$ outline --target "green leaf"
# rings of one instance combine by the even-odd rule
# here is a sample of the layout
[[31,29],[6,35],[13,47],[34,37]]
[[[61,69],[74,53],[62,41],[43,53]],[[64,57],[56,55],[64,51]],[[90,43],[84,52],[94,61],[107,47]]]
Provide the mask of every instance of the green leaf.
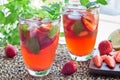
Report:
[[64,0],[64,3],[68,3],[70,1],[68,0]]
[[3,9],[3,5],[0,5],[0,11],[4,10]]
[[28,33],[28,26],[26,24],[21,24],[23,25],[19,28],[24,32],[22,33],[26,34]]
[[81,34],[80,33],[83,29],[83,25],[81,21],[77,21],[77,23],[76,21],[73,27],[73,32],[77,35]]
[[52,15],[54,15],[54,9],[52,7],[52,9],[46,6],[42,6],[43,10],[44,10],[51,14]]
[[46,0],[42,0],[42,2],[48,1]]
[[94,2],[90,2],[86,4],[86,7],[89,8],[97,4],[96,1]]
[[64,37],[64,32],[60,32],[60,37]]
[[55,36],[59,29],[58,26],[52,26],[52,28],[49,32],[48,35],[51,39],[52,38]]
[[0,24],[4,24],[5,20],[5,16],[3,12],[1,10],[0,13]]
[[5,24],[11,24],[15,23],[18,19],[18,14],[16,13],[12,13],[10,14],[6,17],[6,21]]
[[102,4],[103,5],[107,5],[107,1],[105,0],[98,0],[95,2]]
[[81,5],[85,6],[89,3],[87,2],[91,2],[88,0],[80,0]]
[[60,15],[61,3],[61,2],[57,3],[53,3],[48,5],[50,6],[42,6],[42,9],[48,13],[45,15],[48,15],[48,19],[49,18],[53,20],[57,19]]
[[32,38],[28,38],[26,44],[30,51],[34,54],[38,54],[40,50],[40,48],[38,40],[36,38],[30,37]]

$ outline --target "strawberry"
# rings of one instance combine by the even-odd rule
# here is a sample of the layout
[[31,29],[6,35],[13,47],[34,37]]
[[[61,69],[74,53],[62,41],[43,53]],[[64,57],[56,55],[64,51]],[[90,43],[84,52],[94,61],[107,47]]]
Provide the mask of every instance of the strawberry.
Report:
[[64,64],[61,70],[61,73],[65,75],[69,75],[75,73],[77,70],[77,66],[75,62],[71,60],[71,61],[68,62]]
[[104,61],[107,56],[108,55],[101,55],[101,57],[103,60]]
[[105,60],[104,60],[108,67],[113,68],[114,68],[116,63],[113,57],[109,55],[107,56],[106,56]]
[[16,50],[14,46],[10,44],[7,44],[5,47],[5,55],[10,58],[13,58],[16,54]]
[[116,62],[120,62],[120,51],[115,52],[117,53],[117,56],[115,58]]
[[93,61],[96,67],[100,68],[102,65],[103,60],[100,55],[96,55],[93,57]]
[[100,42],[98,46],[98,47],[100,54],[100,55],[104,55],[107,54],[108,56],[111,51],[112,53],[112,45],[108,40],[104,40]]
[[116,52],[110,52],[109,54],[115,58],[116,58],[119,51],[114,51]]
[[83,16],[82,15],[81,20],[86,28],[90,31],[94,31],[95,30],[97,26],[96,27],[94,15],[88,12],[89,13],[85,13],[85,16]]

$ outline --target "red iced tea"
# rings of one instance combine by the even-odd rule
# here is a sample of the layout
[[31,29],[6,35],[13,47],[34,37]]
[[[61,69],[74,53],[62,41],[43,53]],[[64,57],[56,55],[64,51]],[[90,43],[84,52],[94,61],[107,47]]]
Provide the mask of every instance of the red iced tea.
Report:
[[36,18],[38,19],[32,19],[21,21],[19,25],[20,34],[21,44],[20,44],[22,52],[23,59],[25,64],[26,64],[27,68],[33,71],[43,71],[48,70],[51,66],[55,58],[55,53],[57,48],[59,36],[59,21],[52,22],[52,21],[43,22],[43,21],[44,20]]
[[94,48],[95,43],[98,29],[98,15],[97,11],[96,13],[93,13],[93,10],[96,11],[93,9],[89,10],[75,10],[69,9],[65,12],[67,13],[63,15],[63,22],[64,30],[65,34],[66,44],[68,48],[71,53],[72,54],[76,56],[85,56],[91,53]]

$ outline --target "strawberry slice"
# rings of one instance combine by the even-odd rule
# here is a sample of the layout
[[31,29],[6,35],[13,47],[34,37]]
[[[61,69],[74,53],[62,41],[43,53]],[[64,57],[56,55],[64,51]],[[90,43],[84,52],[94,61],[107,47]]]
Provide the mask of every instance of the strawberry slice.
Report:
[[113,69],[114,68],[116,63],[113,57],[108,55],[109,56],[106,56],[105,60],[104,60],[108,67]]
[[102,65],[103,60],[100,55],[96,55],[93,57],[93,61],[96,67],[100,68]]
[[103,60],[104,61],[106,59],[107,55],[101,55],[101,57]]
[[85,15],[81,17],[81,20],[86,28],[90,31],[94,31],[95,30],[97,26],[96,27],[94,15],[88,12],[86,13],[85,14]]
[[116,62],[120,62],[120,51],[117,51],[117,56],[115,58]]
[[120,51],[116,51],[114,52],[110,52],[109,54],[115,58],[116,58],[119,52]]

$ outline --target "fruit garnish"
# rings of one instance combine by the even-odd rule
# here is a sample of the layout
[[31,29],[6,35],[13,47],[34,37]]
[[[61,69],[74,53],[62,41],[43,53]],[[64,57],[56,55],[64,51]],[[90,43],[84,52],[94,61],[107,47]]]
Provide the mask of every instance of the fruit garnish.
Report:
[[104,61],[107,55],[101,55],[101,57],[103,60]]
[[120,50],[120,29],[118,29],[114,31],[108,36],[108,40],[112,43],[114,49],[116,50]]
[[38,40],[36,38],[30,37],[31,38],[27,38],[26,44],[30,51],[34,54],[38,54],[40,50],[40,48]]
[[83,31],[78,35],[80,36],[84,36],[88,35],[88,31]]
[[104,60],[108,67],[110,68],[114,68],[116,63],[113,57],[109,55],[107,56],[106,56],[105,60]]
[[81,34],[80,33],[83,29],[83,25],[81,21],[76,21],[73,27],[72,26],[73,32],[77,35]]
[[100,55],[104,55],[107,54],[108,56],[111,51],[112,53],[112,45],[108,40],[104,40],[100,42],[98,46],[98,47],[100,54]]
[[103,60],[100,55],[96,55],[93,57],[93,61],[96,67],[100,68],[102,65]]
[[77,70],[77,66],[75,62],[71,60],[71,61],[68,62],[64,64],[61,70],[61,73],[65,75],[69,75],[75,73]]
[[16,53],[16,50],[14,46],[10,44],[7,44],[5,47],[5,55],[10,58],[11,58],[15,57]]
[[115,51],[113,52],[108,53],[115,58],[116,58],[119,51]]
[[57,33],[59,29],[60,28],[56,25],[52,26],[52,28],[48,33],[49,38],[53,38]]
[[117,56],[116,54],[115,60],[116,62],[120,62],[120,51],[117,51]]
[[86,28],[90,31],[94,31],[96,29],[97,25],[95,24],[95,20],[94,15],[88,12],[84,14],[85,15],[81,17],[81,20]]

